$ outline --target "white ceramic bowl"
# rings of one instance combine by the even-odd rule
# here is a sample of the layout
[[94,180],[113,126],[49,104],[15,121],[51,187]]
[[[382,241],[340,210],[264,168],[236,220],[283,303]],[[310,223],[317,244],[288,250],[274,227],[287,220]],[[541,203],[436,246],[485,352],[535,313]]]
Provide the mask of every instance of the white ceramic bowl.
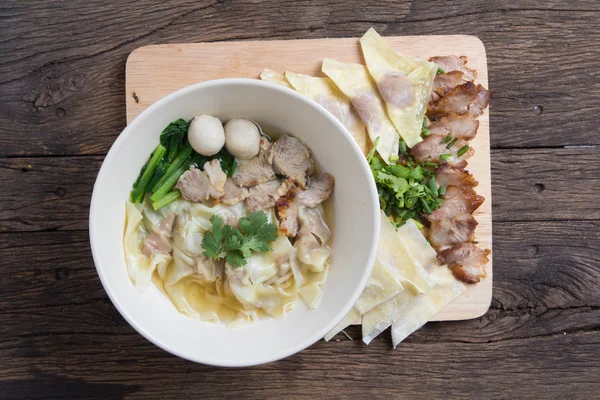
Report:
[[[106,156],[95,183],[90,210],[90,237],[93,256],[100,279],[111,300],[122,315],[139,333],[158,346],[180,357],[201,363],[222,366],[249,366],[277,360],[291,355],[311,345],[320,339],[340,321],[355,303],[367,280],[373,264],[379,237],[379,207],[376,189],[367,162],[348,132],[334,117],[318,105],[292,90],[269,83],[248,79],[223,79],[198,84],[184,88],[160,100],[141,113],[120,135]],[[139,294],[127,275],[122,242],[125,213],[125,202],[141,167],[157,144],[161,130],[172,121],[181,118],[188,120],[199,114],[215,115],[224,121],[232,117],[245,117],[296,135],[309,146],[322,170],[335,176],[335,185],[333,198],[335,226],[332,261],[320,304],[316,310],[310,310],[301,302],[281,321],[266,319],[236,330],[228,330],[223,324],[213,324],[183,316],[154,286]]]

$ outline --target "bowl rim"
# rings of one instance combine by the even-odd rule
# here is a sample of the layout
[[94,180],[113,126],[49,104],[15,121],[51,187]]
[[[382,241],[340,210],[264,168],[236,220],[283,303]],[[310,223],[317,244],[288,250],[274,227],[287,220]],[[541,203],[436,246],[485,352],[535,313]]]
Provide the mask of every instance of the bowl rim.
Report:
[[286,351],[273,355],[266,356],[258,361],[249,361],[232,362],[228,360],[222,362],[218,359],[205,358],[200,355],[187,353],[155,337],[142,326],[136,320],[120,302],[107,280],[104,270],[101,265],[99,245],[95,235],[97,228],[95,214],[100,206],[96,189],[98,182],[107,178],[105,164],[115,162],[118,151],[125,139],[132,134],[142,122],[146,115],[152,114],[174,99],[188,93],[215,86],[228,86],[245,85],[262,87],[281,92],[288,96],[291,96],[315,109],[326,116],[346,137],[350,141],[362,168],[370,174],[370,168],[361,150],[343,124],[324,108],[316,102],[293,90],[277,84],[249,78],[221,78],[198,83],[182,88],[160,99],[138,114],[131,123],[127,125],[112,144],[103,161],[95,181],[91,199],[89,215],[89,236],[92,255],[95,267],[103,287],[116,309],[121,315],[139,334],[158,347],[178,357],[197,363],[222,367],[244,367],[264,364],[284,359],[309,347],[321,339],[340,322],[355,304],[363,290],[371,273],[375,261],[380,233],[380,224],[379,201],[374,180],[369,180],[368,190],[371,199],[370,210],[375,229],[369,248],[368,263],[363,272],[357,287],[346,303],[331,321],[326,328],[317,331]]

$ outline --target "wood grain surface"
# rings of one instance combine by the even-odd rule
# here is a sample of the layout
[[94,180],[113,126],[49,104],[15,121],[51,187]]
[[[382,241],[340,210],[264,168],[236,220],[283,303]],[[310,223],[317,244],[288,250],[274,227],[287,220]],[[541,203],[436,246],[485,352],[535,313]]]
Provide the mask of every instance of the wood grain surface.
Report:
[[[600,109],[600,4],[596,1],[391,1],[367,2],[265,1],[157,1],[117,2],[72,0],[67,2],[21,0],[0,3],[0,195],[0,399],[96,399],[265,398],[550,399],[593,399],[600,393],[600,207],[596,198],[600,184],[600,133],[596,122]],[[494,244],[494,289],[491,309],[482,317],[468,321],[430,323],[393,351],[388,331],[366,347],[357,328],[348,329],[353,342],[341,335],[329,343],[321,342],[286,360],[248,369],[222,369],[195,364],[176,358],[149,343],[127,324],[108,300],[93,266],[88,242],[87,211],[95,175],[111,144],[125,126],[125,66],[128,55],[137,47],[163,43],[339,37],[355,37],[372,26],[385,36],[460,34],[478,36],[486,46],[493,102],[490,111]]]
[[[280,73],[287,71],[315,76],[325,76],[321,71],[323,58],[332,58],[341,62],[364,63],[358,37],[339,39],[313,39],[258,41],[239,41],[212,43],[192,43],[157,45],[140,47],[129,55],[126,66],[126,103],[128,123],[148,107],[160,99],[177,90],[193,84],[214,79],[238,77],[256,79],[266,67]],[[488,87],[488,70],[484,45],[477,37],[463,35],[422,36],[386,37],[386,42],[395,50],[427,60],[432,56],[449,54],[447,43],[452,43],[452,54],[468,56],[468,66],[478,71],[476,83]],[[478,119],[480,123],[477,135],[470,143],[476,154],[469,159],[469,170],[479,183],[477,193],[488,200],[474,213],[478,223],[475,234],[480,247],[492,250],[491,185],[489,118],[489,108]],[[492,297],[493,269],[493,253],[486,265],[487,277],[476,285],[467,285],[467,290],[433,317],[432,321],[447,320],[462,320],[480,317],[488,310]]]

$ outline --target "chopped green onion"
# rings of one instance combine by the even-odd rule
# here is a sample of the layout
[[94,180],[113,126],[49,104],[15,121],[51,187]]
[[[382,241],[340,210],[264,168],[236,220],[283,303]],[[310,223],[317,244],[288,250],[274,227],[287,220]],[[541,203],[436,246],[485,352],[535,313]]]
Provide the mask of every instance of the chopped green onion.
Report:
[[446,148],[449,149],[456,143],[458,139],[456,138],[454,138],[447,146]]
[[431,135],[431,131],[427,128],[422,131],[422,135],[425,137],[427,137]]
[[399,145],[399,149],[401,154],[405,154],[407,150],[407,147],[405,142],[404,141],[400,141]]
[[373,146],[367,157],[367,161],[370,163],[373,158],[378,144],[380,139],[379,135],[375,140],[373,144]]
[[442,154],[441,156],[440,154],[440,159],[445,161],[446,160],[451,157],[452,157],[452,154]]
[[447,143],[451,141],[452,140],[452,136],[451,135],[447,135],[443,140],[442,143]]
[[423,207],[427,213],[427,214],[431,214],[432,212],[431,208],[429,206],[425,200],[422,197],[418,199],[421,203]]
[[469,146],[468,145],[464,145],[459,149],[457,153],[458,157],[462,156],[465,153],[469,150]]
[[153,208],[154,210],[158,210],[163,207],[177,200],[181,197],[180,191],[176,190],[171,192],[170,192],[161,198],[157,201],[152,203]]
[[436,164],[432,162],[425,162],[422,164],[424,167],[431,168],[437,168],[437,164]]
[[437,74],[445,74],[445,72],[442,68],[438,67]]
[[427,185],[430,190],[434,196],[434,197],[438,197],[438,189],[435,177],[433,177],[428,181]]
[[392,155],[394,156],[390,156],[389,161],[393,163],[397,162],[399,160],[399,156],[397,155]]
[[423,229],[424,225],[419,221],[417,219],[411,218],[412,220],[415,224],[419,230],[422,229]]
[[427,121],[427,117],[424,117],[423,120],[423,125],[422,123],[423,129],[427,129],[428,126]]
[[439,197],[440,196],[444,196],[446,192],[446,186],[440,186],[438,190]]

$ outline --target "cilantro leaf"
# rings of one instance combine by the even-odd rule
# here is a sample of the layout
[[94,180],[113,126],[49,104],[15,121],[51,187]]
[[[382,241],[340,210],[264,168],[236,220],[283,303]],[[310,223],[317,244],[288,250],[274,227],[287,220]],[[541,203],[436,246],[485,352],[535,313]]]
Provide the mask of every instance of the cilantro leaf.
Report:
[[247,263],[246,258],[250,257],[253,252],[264,252],[272,250],[269,243],[277,239],[277,232],[276,228],[273,224],[268,222],[267,216],[264,212],[261,211],[250,214],[249,218],[241,218],[238,223],[239,229],[230,225],[224,225],[222,218],[215,216],[211,217],[211,222],[213,226],[212,231],[207,231],[204,236],[202,243],[204,250],[203,254],[208,257],[219,259],[225,258],[228,263],[233,267],[240,267]]
[[247,264],[247,261],[243,254],[240,254],[240,252],[234,251],[229,251],[226,256],[226,260],[231,266],[235,268],[243,266]]
[[224,222],[222,218],[216,215],[214,215],[209,219],[213,227],[211,231],[207,231],[204,236],[202,242],[202,248],[205,248],[203,253],[206,257],[213,258],[220,258],[221,252],[222,254],[224,250],[222,245],[223,235],[223,231],[222,231]]

